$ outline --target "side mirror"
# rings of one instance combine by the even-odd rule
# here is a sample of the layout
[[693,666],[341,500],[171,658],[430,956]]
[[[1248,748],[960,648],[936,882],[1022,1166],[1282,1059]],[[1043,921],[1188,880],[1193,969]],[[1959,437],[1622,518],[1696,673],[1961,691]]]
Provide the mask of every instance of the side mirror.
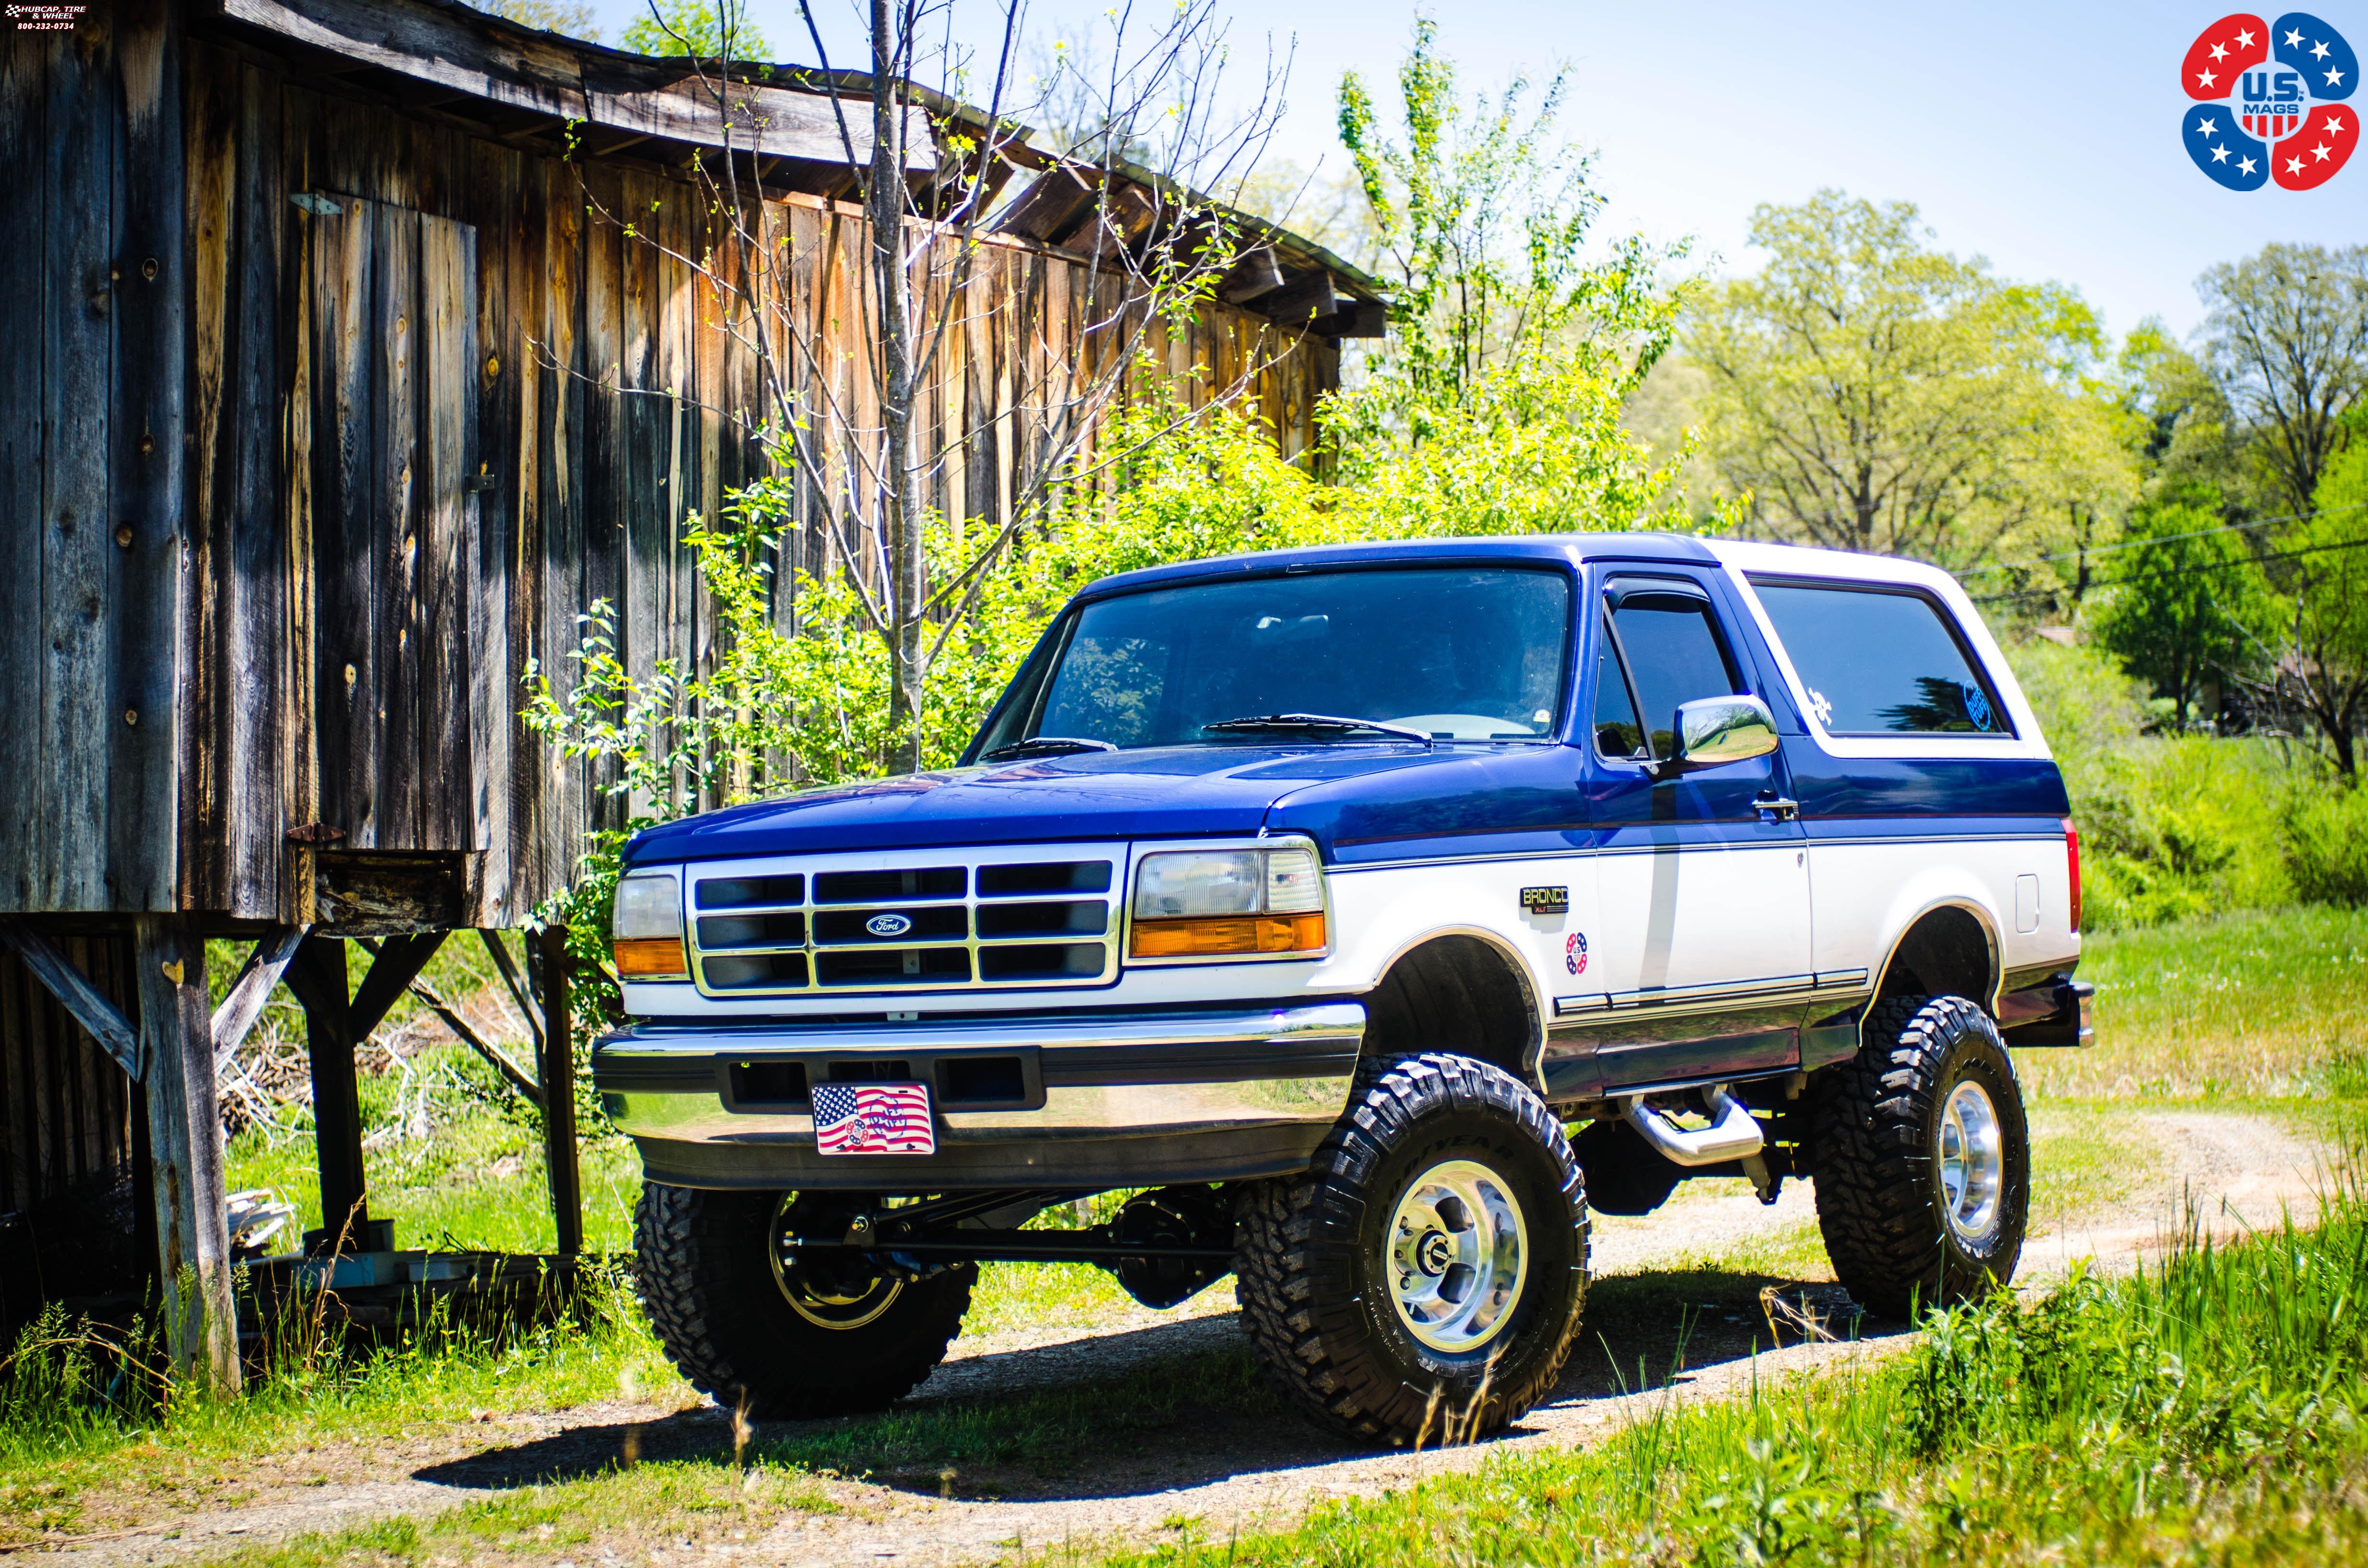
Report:
[[1662,764],[1661,777],[1673,777],[1680,772],[1724,765],[1767,756],[1777,749],[1779,742],[1771,712],[1761,699],[1750,695],[1732,695],[1698,699],[1679,706],[1673,729],[1676,739],[1674,754]]

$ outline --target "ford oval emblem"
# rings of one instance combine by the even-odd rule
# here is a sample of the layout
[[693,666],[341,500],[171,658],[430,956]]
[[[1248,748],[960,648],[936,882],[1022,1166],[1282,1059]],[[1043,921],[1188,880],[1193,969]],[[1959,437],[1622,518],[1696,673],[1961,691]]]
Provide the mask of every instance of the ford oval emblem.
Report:
[[871,935],[882,937],[902,937],[912,929],[913,922],[907,915],[898,913],[889,912],[873,915],[866,923],[866,928]]

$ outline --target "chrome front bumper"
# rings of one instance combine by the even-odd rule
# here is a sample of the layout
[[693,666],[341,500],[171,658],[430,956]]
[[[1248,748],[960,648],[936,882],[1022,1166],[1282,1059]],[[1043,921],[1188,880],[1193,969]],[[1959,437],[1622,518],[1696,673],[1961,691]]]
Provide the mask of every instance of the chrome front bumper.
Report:
[[[637,1141],[649,1178],[689,1187],[921,1192],[991,1187],[1112,1187],[1241,1179],[1301,1170],[1345,1109],[1366,1019],[1360,1004],[1340,1002],[1213,1012],[1093,1014],[847,1027],[636,1027],[596,1043],[593,1074],[609,1116]],[[814,1082],[913,1079],[930,1085],[939,1148],[933,1155],[825,1156],[817,1153],[806,1091]]]

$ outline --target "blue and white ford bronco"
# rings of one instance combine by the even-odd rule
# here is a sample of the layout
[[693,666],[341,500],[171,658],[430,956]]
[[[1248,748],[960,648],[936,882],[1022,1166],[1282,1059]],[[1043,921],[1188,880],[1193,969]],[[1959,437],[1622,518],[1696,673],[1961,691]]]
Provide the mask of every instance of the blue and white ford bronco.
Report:
[[[1689,1176],[1746,1176],[1769,1202],[1787,1177],[1809,1178],[1837,1275],[1867,1308],[1891,1314],[1980,1292],[2014,1272],[2031,1187],[2025,1116],[2008,1046],[2082,1044],[2078,848],[2063,781],[2021,692],[1974,607],[1946,574],[1902,560],[1670,537],[1604,535],[1347,546],[1211,561],[1101,580],[1064,608],[953,769],[798,793],[649,829],[629,846],[612,932],[631,1027],[598,1044],[596,1084],[645,1163],[636,1240],[643,1298],[677,1363],[718,1401],[780,1416],[873,1409],[908,1392],[944,1357],[983,1260],[1076,1259],[1107,1266],[1139,1301],[1170,1306],[1232,1270],[1248,1337],[1309,1413],[1352,1437],[1393,1443],[1504,1425],[1552,1389],[1580,1325],[1590,1213],[1644,1214]],[[1058,1204],[1128,1193],[1106,1224],[1029,1228]]]

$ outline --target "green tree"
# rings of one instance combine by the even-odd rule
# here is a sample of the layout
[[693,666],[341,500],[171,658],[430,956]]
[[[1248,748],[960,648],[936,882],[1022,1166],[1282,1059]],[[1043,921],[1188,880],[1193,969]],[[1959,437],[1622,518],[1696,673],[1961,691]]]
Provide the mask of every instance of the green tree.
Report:
[[2205,358],[2233,410],[2253,437],[2257,456],[2284,509],[2297,514],[2310,509],[2324,469],[2351,437],[2344,416],[2368,391],[2368,244],[2340,248],[2272,243],[2249,258],[2207,269],[2196,286],[2209,310],[2205,330]]
[[2264,637],[2275,635],[2277,608],[2260,569],[2240,531],[2226,527],[2213,494],[2192,490],[2178,497],[2140,507],[2128,518],[2125,544],[2145,541],[2117,552],[2112,581],[2089,625],[2097,642],[2173,705],[2174,724],[2184,728],[2207,681],[2232,678],[2259,665]]
[[1588,182],[1588,162],[1557,133],[1566,79],[1558,74],[1539,91],[1520,76],[1497,94],[1461,100],[1454,64],[1437,51],[1435,22],[1421,17],[1397,79],[1397,122],[1393,134],[1366,83],[1351,72],[1339,87],[1339,132],[1361,184],[1372,254],[1394,285],[1387,337],[1366,356],[1360,382],[1329,401],[1326,424],[1339,457],[1340,507],[1367,536],[1684,525],[1668,455],[1651,452],[1622,424],[1622,410],[1671,342],[1680,301],[1656,280],[1667,254],[1631,238],[1595,258],[1588,242],[1602,199]]
[[1755,210],[1750,239],[1770,256],[1761,274],[1712,287],[1691,311],[1681,339],[1690,358],[1707,372],[1706,413],[1712,454],[1725,483],[1750,498],[1750,516],[1771,534],[1834,548],[1909,554],[1961,569],[1987,561],[2016,532],[2052,539],[2066,498],[2123,497],[2135,480],[2109,396],[2092,376],[2104,344],[2096,318],[2076,293],[2056,284],[2021,285],[1995,278],[1985,262],[1936,250],[1912,203],[1873,204],[1826,189],[1799,206],[1763,205]]
[[620,38],[621,48],[647,55],[759,61],[768,60],[772,49],[761,28],[748,17],[746,0],[645,0],[646,11],[627,27]]
[[2133,435],[2149,494],[2165,494],[2201,486],[2214,490],[2249,511],[2257,476],[2222,385],[2194,354],[2175,339],[2159,318],[2147,317],[2129,332],[2117,357],[2124,407],[2140,426]]
[[2317,487],[2315,514],[2283,539],[2292,609],[2283,655],[2276,664],[2273,686],[2283,700],[2310,716],[2340,773],[2347,781],[2358,778],[2360,733],[2368,724],[2368,441],[2356,430],[2348,449],[2327,464]]

